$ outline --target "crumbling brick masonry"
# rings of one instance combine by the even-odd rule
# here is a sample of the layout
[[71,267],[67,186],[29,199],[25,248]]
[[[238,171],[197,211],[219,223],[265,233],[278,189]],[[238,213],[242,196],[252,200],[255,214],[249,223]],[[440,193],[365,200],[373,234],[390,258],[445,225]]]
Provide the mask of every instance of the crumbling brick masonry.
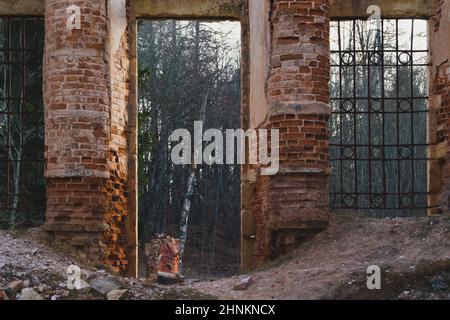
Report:
[[[136,217],[137,213],[136,188],[136,141],[137,107],[136,27],[138,18],[207,18],[240,20],[242,25],[242,120],[244,129],[255,128],[279,129],[281,134],[280,161],[281,170],[276,176],[261,176],[257,166],[242,166],[242,268],[247,270],[289,251],[296,245],[327,227],[329,221],[328,198],[328,179],[330,172],[328,153],[328,139],[330,58],[329,31],[331,18],[356,17],[367,19],[367,7],[379,4],[384,17],[430,18],[430,55],[429,144],[428,187],[430,214],[449,212],[450,200],[449,132],[450,128],[450,0],[185,0],[13,0],[1,2],[0,15],[45,15],[44,97],[46,114],[45,133],[46,138],[47,220],[45,227],[53,242],[80,258],[95,264],[107,265],[118,271],[136,275]],[[67,28],[68,19],[74,13],[73,8],[79,8],[80,28]]]
[[329,34],[330,10],[328,0],[310,1],[281,1],[275,0],[272,4],[271,21],[273,30],[268,91],[269,117],[262,127],[269,129],[278,129],[280,133],[280,174],[274,176],[260,177],[255,185],[257,195],[254,200],[253,214],[256,222],[256,234],[254,254],[257,266],[286,252],[328,226],[328,176],[329,172],[328,151],[328,135],[327,122],[330,116],[329,99],[329,75],[330,69]]
[[[124,236],[124,220],[128,214],[127,181],[127,135],[129,76],[128,40],[126,31],[115,49],[111,47],[110,30],[111,23],[106,0],[89,0],[70,1],[48,0],[45,7],[46,27],[44,94],[46,109],[47,206],[47,219],[46,228],[55,243],[76,254],[80,258],[98,264],[107,264],[117,271],[124,271],[128,268],[127,245]],[[67,30],[68,9],[73,4],[81,9],[81,29]]]

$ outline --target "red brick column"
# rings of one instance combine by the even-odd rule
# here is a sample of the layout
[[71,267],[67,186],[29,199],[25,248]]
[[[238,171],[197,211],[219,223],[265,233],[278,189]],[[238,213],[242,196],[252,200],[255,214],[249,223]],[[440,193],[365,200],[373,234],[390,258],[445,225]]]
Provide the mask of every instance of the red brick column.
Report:
[[[44,95],[46,109],[47,209],[47,219],[46,228],[55,244],[94,264],[108,264],[118,271],[125,270],[127,263],[125,250],[122,243],[123,233],[122,223],[127,212],[126,185],[127,185],[125,120],[127,95],[116,88],[126,91],[127,80],[125,76],[115,73],[109,53],[108,18],[106,0],[46,0]],[[66,29],[67,20],[70,15],[67,10],[70,5],[77,5],[81,10],[81,29]],[[120,79],[124,84],[120,86]]]
[[330,52],[329,45],[329,7],[328,0],[318,0],[310,1],[302,0],[290,1],[274,0],[272,11],[272,48],[270,74],[268,85],[269,117],[264,128],[280,129],[280,172],[277,176],[260,177],[256,185],[257,196],[254,202],[254,214],[256,222],[256,261],[260,263],[287,252],[301,242],[327,227],[329,218],[328,209],[329,202],[328,187],[329,164],[328,155],[328,135],[327,122],[330,116],[329,95]]

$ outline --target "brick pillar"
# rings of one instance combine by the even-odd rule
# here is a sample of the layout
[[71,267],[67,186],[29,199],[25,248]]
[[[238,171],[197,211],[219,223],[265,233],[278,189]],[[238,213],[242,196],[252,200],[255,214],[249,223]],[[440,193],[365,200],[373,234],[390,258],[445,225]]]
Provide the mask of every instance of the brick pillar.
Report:
[[[123,222],[127,214],[127,182],[126,129],[127,81],[123,61],[116,62],[110,51],[109,21],[106,0],[46,0],[44,94],[46,113],[46,139],[47,217],[46,228],[53,242],[77,257],[93,264],[109,265],[117,271],[124,271],[128,265],[124,237],[125,232]],[[71,5],[79,6],[81,14],[81,29],[67,29],[68,9]]]
[[259,264],[289,251],[298,244],[328,227],[329,215],[328,178],[330,170],[328,156],[328,134],[327,123],[330,116],[329,93],[330,52],[329,45],[329,7],[328,0],[301,1],[297,0],[274,0],[272,6],[272,50],[268,89],[269,115],[263,127],[280,130],[280,173],[275,176],[259,177],[256,185],[256,195],[253,212],[256,224],[255,260]]

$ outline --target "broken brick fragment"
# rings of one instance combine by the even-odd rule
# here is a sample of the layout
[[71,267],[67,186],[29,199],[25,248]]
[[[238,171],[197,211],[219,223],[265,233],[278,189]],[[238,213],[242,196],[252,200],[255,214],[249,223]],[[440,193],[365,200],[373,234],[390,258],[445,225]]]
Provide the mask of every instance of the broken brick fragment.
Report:
[[147,270],[147,277],[154,279],[158,272],[176,274],[179,272],[180,254],[180,241],[170,236],[159,234],[154,236],[153,240],[145,245],[145,249]]

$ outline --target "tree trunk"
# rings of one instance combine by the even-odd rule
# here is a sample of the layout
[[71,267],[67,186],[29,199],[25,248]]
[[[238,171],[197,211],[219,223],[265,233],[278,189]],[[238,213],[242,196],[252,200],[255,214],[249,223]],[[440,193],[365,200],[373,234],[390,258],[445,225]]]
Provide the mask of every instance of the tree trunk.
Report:
[[189,218],[192,197],[193,195],[196,182],[196,167],[194,166],[190,175],[188,179],[187,186],[187,190],[184,201],[181,215],[180,232],[181,230],[180,243],[180,275],[183,271],[183,258],[185,250],[185,246],[187,241],[187,237]]

